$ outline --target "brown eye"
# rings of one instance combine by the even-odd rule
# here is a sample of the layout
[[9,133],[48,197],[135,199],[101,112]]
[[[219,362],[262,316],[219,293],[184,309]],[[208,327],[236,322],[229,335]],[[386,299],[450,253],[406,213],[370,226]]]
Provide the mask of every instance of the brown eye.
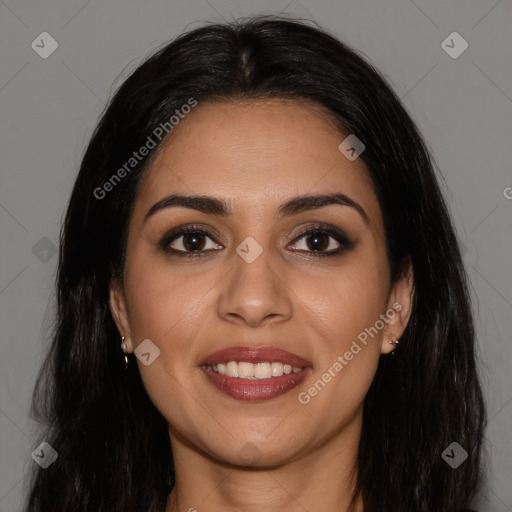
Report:
[[354,244],[343,232],[328,226],[317,226],[305,230],[296,238],[296,242],[294,242],[295,250],[310,253],[312,257],[320,256],[331,256],[338,255],[348,249],[352,248]]
[[173,231],[164,236],[159,245],[164,251],[181,256],[199,256],[206,252],[221,249],[223,247],[216,243],[210,234],[206,231],[196,228],[189,227]]
[[323,252],[328,250],[331,251],[335,250],[341,246],[339,242],[335,240],[333,236],[319,231],[314,232],[301,235],[300,240],[302,240],[302,244],[295,244],[298,245],[302,245],[302,247],[297,247],[298,250],[303,250],[315,252]]
[[202,250],[205,244],[205,237],[203,234],[193,233],[189,233],[182,235],[183,239],[181,243],[185,249],[185,250],[189,251],[193,251]]
[[319,233],[310,234],[305,237],[308,248],[312,251],[326,251],[331,244],[329,239],[333,238],[324,233],[319,232]]

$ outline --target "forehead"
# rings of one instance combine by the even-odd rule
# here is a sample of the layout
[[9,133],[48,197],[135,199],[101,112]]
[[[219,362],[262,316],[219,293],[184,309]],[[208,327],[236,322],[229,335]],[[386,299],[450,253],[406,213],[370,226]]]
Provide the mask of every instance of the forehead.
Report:
[[256,101],[228,102],[199,105],[174,128],[169,138],[162,144],[139,193],[136,208],[142,216],[157,201],[171,192],[199,195],[214,195],[227,201],[237,210],[270,209],[288,197],[300,194],[341,192],[366,205],[370,218],[378,214],[378,206],[365,165],[360,158],[350,162],[337,148],[346,135],[340,133],[322,110],[315,105],[289,100],[254,100]]

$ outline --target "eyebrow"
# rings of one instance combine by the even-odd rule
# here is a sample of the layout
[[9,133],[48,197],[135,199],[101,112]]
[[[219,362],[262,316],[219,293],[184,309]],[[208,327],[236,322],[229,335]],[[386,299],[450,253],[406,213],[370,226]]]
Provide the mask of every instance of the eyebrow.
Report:
[[[222,216],[229,216],[233,213],[229,203],[221,199],[204,195],[192,195],[172,194],[156,202],[148,211],[144,218],[144,223],[152,216],[159,211],[174,207],[178,207],[187,208],[199,211],[203,213]],[[367,214],[360,204],[344,194],[340,193],[334,193],[332,194],[306,195],[297,196],[290,199],[283,203],[278,209],[278,215],[282,217],[295,215],[302,212],[318,209],[330,205],[339,205],[351,207],[357,211],[362,217],[365,222],[369,225],[369,218]]]

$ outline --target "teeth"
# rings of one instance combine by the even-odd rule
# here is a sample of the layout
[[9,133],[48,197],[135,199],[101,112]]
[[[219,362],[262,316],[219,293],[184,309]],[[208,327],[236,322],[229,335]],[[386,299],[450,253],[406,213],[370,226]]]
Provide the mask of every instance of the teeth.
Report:
[[246,362],[239,362],[238,365],[238,376],[241,378],[253,378],[255,375],[255,369],[254,364]]
[[237,362],[231,361],[226,364],[226,368],[225,373],[228,376],[233,377],[237,377],[239,376],[238,371],[238,366]]
[[275,377],[283,375],[283,364],[279,362],[274,362],[272,363],[271,364],[272,376]]
[[258,379],[263,379],[272,377],[271,366],[269,362],[263,362],[261,363],[257,363],[257,364],[254,369],[254,376]]
[[211,365],[209,366],[213,371],[223,375],[245,379],[253,380],[258,379],[265,379],[282,376],[283,374],[298,373],[304,368],[299,367],[294,367],[289,364],[283,364],[279,362],[259,362],[255,364],[247,362],[242,362],[230,361],[225,363],[219,363],[216,365]]

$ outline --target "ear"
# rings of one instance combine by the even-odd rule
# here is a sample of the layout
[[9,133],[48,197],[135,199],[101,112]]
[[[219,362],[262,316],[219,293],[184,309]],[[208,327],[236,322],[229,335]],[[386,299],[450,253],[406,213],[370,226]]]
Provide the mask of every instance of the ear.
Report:
[[126,299],[122,283],[118,277],[112,277],[110,285],[109,298],[109,305],[112,316],[121,336],[125,337],[124,341],[127,347],[127,352],[133,352],[133,347],[131,337],[131,330],[127,310]]
[[405,330],[411,314],[414,291],[414,278],[412,262],[409,255],[401,262],[399,275],[392,287],[388,299],[388,308],[385,314],[385,328],[383,332],[383,336],[381,350],[381,354],[387,354],[393,351],[396,347],[390,341],[399,340]]

